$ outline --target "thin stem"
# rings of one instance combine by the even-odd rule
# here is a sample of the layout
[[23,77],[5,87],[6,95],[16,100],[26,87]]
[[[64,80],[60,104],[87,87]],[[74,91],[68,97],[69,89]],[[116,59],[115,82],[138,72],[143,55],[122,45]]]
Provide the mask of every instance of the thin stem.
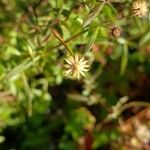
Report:
[[65,46],[69,53],[69,54],[73,56],[74,54],[70,47],[68,46],[60,35],[56,30],[52,29],[52,32],[55,37]]
[[129,103],[128,103],[122,106],[120,110],[120,114],[127,109],[131,107],[137,107],[135,106],[143,107],[141,106],[146,107],[150,107],[150,103],[148,102],[134,101]]
[[92,77],[91,79],[91,83],[95,82],[98,77],[102,74],[103,70],[103,66],[100,66]]

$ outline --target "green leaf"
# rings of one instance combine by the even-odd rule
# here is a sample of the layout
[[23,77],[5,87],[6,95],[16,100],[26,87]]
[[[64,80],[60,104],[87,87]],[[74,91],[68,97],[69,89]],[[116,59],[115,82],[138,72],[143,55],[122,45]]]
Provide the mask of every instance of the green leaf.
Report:
[[128,48],[127,44],[124,44],[123,52],[122,56],[121,65],[121,69],[120,73],[121,75],[124,74],[125,71],[127,66],[128,60]]
[[12,78],[14,76],[21,73],[22,72],[30,67],[38,61],[40,57],[39,56],[33,59],[34,60],[28,59],[27,60],[23,62],[19,65],[14,68],[9,72],[7,72],[9,73],[5,75],[3,80],[8,80]]
[[23,72],[22,77],[24,85],[25,94],[28,101],[28,116],[31,116],[32,114],[32,103],[31,92],[30,87],[28,81],[28,80],[25,74]]
[[62,8],[63,2],[63,0],[56,0],[56,7],[58,8]]
[[103,3],[96,5],[91,11],[87,18],[83,24],[82,26],[83,28],[90,24],[92,22],[102,9],[104,5],[104,3]]
[[78,109],[71,112],[70,120],[69,121],[65,128],[65,130],[67,134],[71,134],[73,138],[74,139],[76,140],[77,139],[84,134],[84,132],[83,128],[88,125],[89,125],[93,126],[95,123],[95,117],[91,114],[92,113],[85,108],[86,107],[82,107]]
[[0,135],[0,143],[3,143],[5,141],[5,137]]
[[76,146],[75,142],[71,141],[66,141],[61,143],[60,142],[59,148],[62,150],[76,150],[77,149]]
[[139,45],[140,47],[149,42],[150,42],[150,32],[148,32],[140,41]]
[[86,52],[88,52],[91,48],[96,40],[98,34],[99,28],[100,27],[98,27],[92,36],[91,36],[89,44],[87,45]]

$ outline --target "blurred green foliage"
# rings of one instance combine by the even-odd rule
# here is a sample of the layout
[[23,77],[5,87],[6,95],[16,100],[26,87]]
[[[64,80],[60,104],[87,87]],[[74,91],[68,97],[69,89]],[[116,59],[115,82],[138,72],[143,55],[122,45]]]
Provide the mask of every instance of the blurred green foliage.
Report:
[[[93,145],[93,149],[113,149],[112,143],[118,142],[117,140],[120,135],[117,129],[117,119],[109,124],[109,123],[100,130],[96,130],[96,126],[108,115],[111,110],[111,106],[116,104],[121,97],[129,96],[131,101],[135,100],[148,101],[150,96],[150,81],[149,77],[150,71],[150,13],[148,12],[146,16],[141,18],[132,15],[132,0],[113,1],[107,4],[101,1],[93,0],[11,0],[1,0],[0,3],[0,144],[0,149],[4,150],[13,149],[28,150],[32,149],[39,150],[52,150],[57,149],[68,150],[79,149],[80,141],[88,132],[92,133]],[[68,45],[72,48],[73,52],[79,52],[86,56],[91,64],[91,68],[86,77],[78,81],[72,81],[64,77],[64,59],[66,56],[66,48],[54,36],[50,30],[56,29]],[[120,35],[116,37],[112,31],[117,27],[121,31]],[[130,116],[130,114],[125,114],[125,116]],[[121,145],[118,144],[118,150]]]

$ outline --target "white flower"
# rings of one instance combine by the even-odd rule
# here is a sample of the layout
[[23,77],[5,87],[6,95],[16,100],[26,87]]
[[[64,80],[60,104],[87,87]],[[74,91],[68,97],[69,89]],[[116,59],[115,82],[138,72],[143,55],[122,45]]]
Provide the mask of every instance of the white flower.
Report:
[[68,79],[68,77],[77,78],[78,80],[80,79],[81,75],[85,77],[85,71],[86,73],[89,69],[88,60],[85,59],[85,57],[80,58],[78,54],[73,55],[75,56],[69,56],[65,59],[67,64],[65,65],[66,71],[65,70],[65,75]]
[[140,16],[138,17],[145,16],[148,11],[148,7],[147,9],[148,5],[147,2],[143,0],[138,0],[134,2],[133,5],[132,11],[135,16]]

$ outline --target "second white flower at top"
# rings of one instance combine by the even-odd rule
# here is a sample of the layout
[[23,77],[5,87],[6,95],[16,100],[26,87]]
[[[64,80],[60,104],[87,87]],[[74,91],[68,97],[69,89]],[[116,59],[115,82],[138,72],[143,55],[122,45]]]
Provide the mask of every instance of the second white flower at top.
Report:
[[133,6],[132,11],[135,16],[139,16],[140,17],[145,16],[148,11],[148,5],[146,1],[147,0],[137,0],[133,2]]

